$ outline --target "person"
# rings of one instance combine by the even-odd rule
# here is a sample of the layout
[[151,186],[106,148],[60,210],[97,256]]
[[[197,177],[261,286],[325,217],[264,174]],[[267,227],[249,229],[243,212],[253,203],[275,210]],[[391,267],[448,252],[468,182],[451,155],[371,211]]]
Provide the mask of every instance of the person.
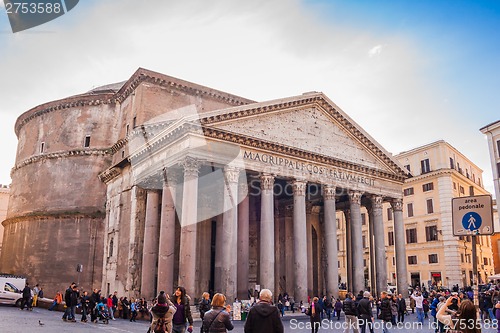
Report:
[[[336,302],[335,303],[334,308],[337,318],[337,320],[340,320],[341,312],[343,305],[340,299],[341,298],[337,298]],[[330,316],[328,316],[328,319],[330,319]]]
[[76,287],[77,289],[76,283],[73,282],[66,290],[65,293],[64,300],[66,304],[66,308],[62,318],[62,320],[66,321],[68,320],[74,322],[76,322],[75,315],[75,311],[77,303],[77,298],[75,292]]
[[52,304],[48,309],[49,311],[53,311],[53,310],[57,305],[62,303],[62,293],[59,291],[58,291],[55,296]]
[[32,305],[33,307],[37,307],[38,296],[39,290],[40,292],[39,284],[36,284],[34,288],[33,289],[33,296]]
[[28,308],[26,309],[32,311],[31,292],[31,288],[29,287],[29,283],[26,282],[25,286],[22,292],[22,298],[20,310],[24,310],[25,305]]
[[352,292],[351,294],[350,292],[346,294],[346,298],[343,303],[343,310],[345,314],[345,326],[344,333],[347,333],[352,329],[354,333],[358,333],[357,310],[357,308],[355,302],[354,303]]
[[100,301],[100,290],[96,288],[96,289],[93,290],[93,292],[90,297],[89,304],[89,309],[91,316],[91,321],[95,323],[97,323],[97,305]]
[[392,312],[391,297],[389,297],[387,292],[383,291],[381,293],[380,313],[380,317],[379,317],[383,322],[383,333],[389,333],[388,327],[390,322],[391,324],[392,322]]
[[111,318],[112,320],[116,320],[114,316],[115,313],[117,309],[118,303],[117,291],[114,291],[112,298],[112,314]]
[[295,301],[293,297],[289,297],[290,307],[290,308],[293,314],[294,312],[295,314]]
[[321,316],[322,308],[320,304],[319,305],[319,301],[318,297],[314,297],[310,306],[306,313],[310,317],[311,327],[311,332],[313,333],[317,333],[321,324]]
[[371,333],[374,333],[373,326],[372,324],[374,319],[372,311],[371,300],[370,301],[371,296],[370,292],[366,291],[363,293],[363,297],[358,303],[357,308],[359,317],[359,321],[361,329],[361,333],[365,333],[367,327],[369,328]]
[[130,308],[130,303],[126,296],[122,298],[123,312],[122,318],[124,319],[128,319],[128,316]]
[[422,325],[424,321],[424,317],[423,302],[424,298],[423,297],[419,291],[416,291],[415,293],[410,296],[415,302],[415,307],[416,309],[418,322],[422,323]]
[[331,318],[331,314],[333,306],[333,297],[332,300],[329,300],[327,296],[325,294],[323,297],[323,302],[324,310],[329,321]]
[[254,305],[250,310],[247,316],[247,319],[244,326],[244,333],[284,333],[284,328],[281,321],[278,309],[272,305],[272,292],[268,289],[262,289],[259,296],[259,302]]
[[130,305],[130,313],[131,315],[130,322],[136,322],[137,312],[137,304],[135,299],[133,298],[131,298]]
[[90,297],[88,296],[88,292],[86,291],[84,291],[81,298],[81,305],[82,313],[81,322],[88,322],[87,317],[89,310]]
[[184,333],[186,329],[186,322],[190,323],[187,331],[192,332],[193,328],[193,319],[191,314],[190,305],[190,299],[186,292],[184,287],[179,286],[175,291],[173,297],[173,303],[176,308],[176,312],[173,318],[173,327],[172,331],[176,333]]
[[284,316],[284,312],[285,312],[284,306],[281,300],[279,300],[277,306],[281,315],[282,318]]
[[[480,325],[478,325],[478,321],[476,308],[473,303],[469,300],[464,300],[462,303],[458,297],[459,296],[450,296],[446,301],[440,308],[437,315],[438,320],[451,329],[447,332],[474,333],[481,333]],[[458,311],[453,316],[447,313],[449,307],[455,299],[459,307]]]
[[399,293],[397,303],[398,311],[398,315],[397,322],[399,323],[403,323],[404,321],[404,317],[407,310],[407,307],[406,302],[401,293],[400,295]]
[[396,326],[397,325],[398,309],[398,299],[396,295],[394,294],[391,299],[391,307],[392,319],[391,321],[392,325]]
[[115,320],[114,315],[113,297],[111,294],[109,294],[107,300],[106,298],[106,303],[108,312],[110,319]]
[[165,291],[160,291],[157,297],[157,303],[152,307],[150,312],[152,321],[151,320],[150,332],[154,332],[155,328],[156,328],[158,323],[161,319],[165,324],[165,332],[172,333],[172,323],[173,317],[177,310],[173,303],[169,300],[169,295],[164,292]]
[[201,320],[203,321],[205,313],[209,311],[211,307],[210,295],[207,291],[202,294],[202,298],[199,304],[199,311]]
[[231,321],[230,313],[231,309],[230,305],[225,306],[226,298],[222,293],[215,294],[211,303],[212,309],[207,312],[204,317],[202,324],[202,332],[215,333],[225,333],[229,330],[233,330],[234,327]]

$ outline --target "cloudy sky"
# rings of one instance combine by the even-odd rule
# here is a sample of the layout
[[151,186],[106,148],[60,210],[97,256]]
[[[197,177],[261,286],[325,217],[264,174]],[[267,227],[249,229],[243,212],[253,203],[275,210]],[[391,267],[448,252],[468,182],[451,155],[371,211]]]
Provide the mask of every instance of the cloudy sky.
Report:
[[14,164],[17,141],[13,128],[17,117],[30,108],[45,102],[84,92],[94,87],[127,79],[139,66],[259,101],[296,95],[309,91],[322,91],[389,151],[395,154],[440,139],[446,140],[483,169],[487,190],[493,191],[487,144],[479,128],[500,118],[500,1],[426,0],[412,1],[352,0],[257,0],[251,1],[229,0],[150,0],[141,2],[130,0],[83,0],[67,14],[44,25],[16,34],[11,32],[4,6],[0,0],[0,125],[1,145],[0,183],[10,183],[10,170]]

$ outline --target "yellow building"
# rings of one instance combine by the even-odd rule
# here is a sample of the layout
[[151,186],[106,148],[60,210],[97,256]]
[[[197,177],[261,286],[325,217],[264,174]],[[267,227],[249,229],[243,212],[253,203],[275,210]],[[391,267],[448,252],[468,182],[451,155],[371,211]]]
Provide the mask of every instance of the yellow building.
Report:
[[[414,176],[405,181],[404,189],[403,212],[406,238],[407,280],[411,286],[422,285],[427,287],[431,284],[446,287],[471,285],[472,277],[472,254],[471,237],[453,237],[452,226],[452,198],[465,196],[489,194],[483,187],[482,170],[460,152],[445,141],[437,141],[393,156]],[[386,252],[389,285],[396,285],[396,265],[394,249],[394,228],[393,213],[390,204],[384,204],[383,217],[384,221]],[[494,274],[491,240],[489,236],[478,236],[477,242],[478,272],[479,283],[487,282],[487,277]],[[369,210],[362,208],[365,281],[367,286],[373,287],[376,272],[370,259],[371,233],[369,226]],[[342,282],[348,282],[346,255],[349,245],[345,240],[346,223],[343,214],[337,214],[339,229],[339,269]]]

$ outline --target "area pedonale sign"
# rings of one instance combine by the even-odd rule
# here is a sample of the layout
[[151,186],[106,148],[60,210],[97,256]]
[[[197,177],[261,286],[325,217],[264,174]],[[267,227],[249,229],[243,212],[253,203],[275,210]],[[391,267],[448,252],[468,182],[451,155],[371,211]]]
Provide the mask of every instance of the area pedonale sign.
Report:
[[493,221],[492,200],[491,195],[480,195],[478,196],[474,196],[454,198],[452,200],[452,214],[453,236],[479,235],[490,235],[494,234]]

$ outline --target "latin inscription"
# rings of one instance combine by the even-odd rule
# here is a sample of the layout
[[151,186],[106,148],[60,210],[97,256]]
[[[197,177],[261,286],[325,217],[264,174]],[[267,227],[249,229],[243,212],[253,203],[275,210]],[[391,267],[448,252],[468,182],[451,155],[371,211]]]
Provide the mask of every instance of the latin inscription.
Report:
[[375,180],[373,179],[343,171],[313,164],[289,159],[282,157],[274,156],[270,154],[261,153],[255,153],[248,151],[244,151],[243,159],[255,161],[267,164],[283,167],[291,170],[295,170],[304,172],[305,171],[309,173],[327,177],[339,181],[344,181],[355,182],[371,186],[375,186]]

